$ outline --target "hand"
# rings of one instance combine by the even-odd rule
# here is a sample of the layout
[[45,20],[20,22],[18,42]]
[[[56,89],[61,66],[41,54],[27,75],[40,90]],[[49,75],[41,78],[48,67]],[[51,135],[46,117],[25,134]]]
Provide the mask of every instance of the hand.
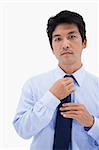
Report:
[[[92,127],[94,123],[94,119],[92,115],[89,113],[84,105],[75,103],[64,103],[60,109],[61,111],[61,115],[63,115],[63,117],[68,118],[76,119],[80,124],[86,127]],[[62,112],[63,111],[65,112]]]
[[50,92],[54,95],[60,100],[61,100],[71,94],[74,90],[74,83],[72,78],[70,77],[66,78],[64,78],[59,80],[54,83],[54,85],[50,88]]

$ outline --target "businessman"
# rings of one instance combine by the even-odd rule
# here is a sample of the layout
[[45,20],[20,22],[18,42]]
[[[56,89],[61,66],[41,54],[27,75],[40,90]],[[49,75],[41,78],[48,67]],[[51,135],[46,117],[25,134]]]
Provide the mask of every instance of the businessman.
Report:
[[[65,10],[60,12],[54,16],[48,19],[47,28],[47,33],[52,51],[58,61],[58,64],[56,68],[48,72],[39,75],[30,79],[25,83],[23,87],[22,92],[16,114],[14,119],[13,124],[17,132],[22,138],[27,139],[33,137],[33,140],[31,144],[30,150],[99,150],[99,78],[93,75],[85,70],[83,64],[81,57],[84,49],[87,45],[86,30],[86,26],[83,17],[79,14],[75,12]],[[90,50],[89,53],[90,56]]]

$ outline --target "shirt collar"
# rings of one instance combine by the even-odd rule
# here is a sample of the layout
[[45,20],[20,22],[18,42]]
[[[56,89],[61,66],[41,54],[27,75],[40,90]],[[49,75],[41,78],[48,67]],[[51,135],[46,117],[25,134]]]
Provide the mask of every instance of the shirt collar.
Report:
[[74,71],[73,75],[77,81],[80,87],[82,85],[85,75],[85,70],[83,66],[75,72]]
[[[72,74],[76,80],[79,86],[81,86],[83,82],[85,75],[85,70],[83,66],[82,67]],[[56,68],[56,73],[57,79],[63,78],[66,74],[59,66]]]

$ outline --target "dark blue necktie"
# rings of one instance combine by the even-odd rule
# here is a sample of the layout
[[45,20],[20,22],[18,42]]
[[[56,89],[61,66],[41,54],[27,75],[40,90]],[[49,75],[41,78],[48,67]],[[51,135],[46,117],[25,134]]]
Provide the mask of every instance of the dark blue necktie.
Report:
[[[71,135],[72,123],[72,119],[66,118],[63,117],[60,113],[60,108],[64,102],[65,103],[71,102],[71,94],[62,100],[61,101],[61,102],[58,106],[57,114],[56,119],[55,131],[54,138],[53,150],[68,150],[70,142],[71,142]],[[70,77],[75,78],[71,75],[66,75],[63,77]]]

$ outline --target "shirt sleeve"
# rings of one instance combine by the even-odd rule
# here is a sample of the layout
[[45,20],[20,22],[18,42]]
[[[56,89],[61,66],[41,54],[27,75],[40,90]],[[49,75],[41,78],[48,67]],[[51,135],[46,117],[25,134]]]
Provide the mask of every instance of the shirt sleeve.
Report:
[[38,100],[36,96],[34,96],[38,93],[35,94],[35,90],[36,89],[32,90],[29,81],[28,84],[27,82],[23,88],[22,93],[18,107],[16,113],[13,123],[14,126],[18,134],[23,138],[27,139],[31,137],[36,135],[49,124],[51,120],[56,109],[60,102],[50,91],[48,91],[39,99]]
[[[87,132],[88,135],[92,137],[95,141],[95,145],[99,146],[99,115],[95,116],[94,117],[94,124]],[[97,85],[97,93],[99,93],[98,91],[99,87],[99,78],[97,78],[98,83],[97,81],[98,84]],[[97,100],[99,97],[99,95],[97,95]],[[99,109],[97,107],[97,113]]]
[[89,134],[93,139],[94,137],[95,143],[96,144],[99,146],[99,118],[95,117],[94,118],[95,121],[94,124],[90,129],[91,130],[88,130],[87,134],[88,132],[88,136]]

